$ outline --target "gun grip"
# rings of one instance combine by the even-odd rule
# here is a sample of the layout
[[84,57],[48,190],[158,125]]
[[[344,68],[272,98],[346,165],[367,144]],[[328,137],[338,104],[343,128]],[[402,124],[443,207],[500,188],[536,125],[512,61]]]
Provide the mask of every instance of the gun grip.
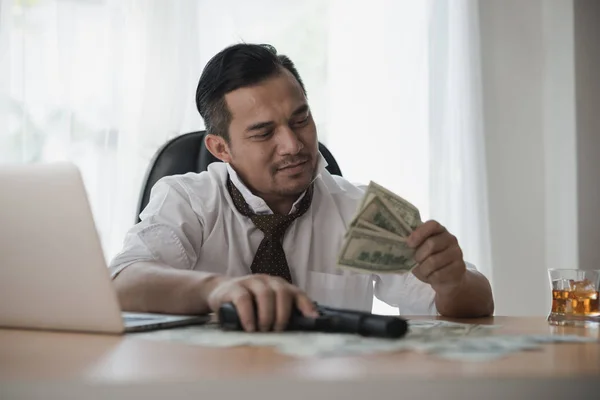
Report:
[[236,308],[234,304],[230,302],[221,305],[218,311],[218,315],[219,323],[221,329],[228,330],[243,330],[243,328]]

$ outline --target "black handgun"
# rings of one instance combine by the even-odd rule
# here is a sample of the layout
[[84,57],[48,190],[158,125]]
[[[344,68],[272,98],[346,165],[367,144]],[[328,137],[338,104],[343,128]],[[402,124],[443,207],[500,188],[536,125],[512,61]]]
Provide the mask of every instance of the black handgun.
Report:
[[[328,307],[316,304],[319,315],[316,319],[303,316],[297,309],[293,310],[285,331],[306,331],[356,334],[369,337],[392,338],[399,338],[405,335],[408,329],[408,324],[406,320],[400,317],[376,315],[371,313]],[[219,309],[218,314],[220,327],[224,330],[243,330],[235,305],[231,303],[224,303]]]

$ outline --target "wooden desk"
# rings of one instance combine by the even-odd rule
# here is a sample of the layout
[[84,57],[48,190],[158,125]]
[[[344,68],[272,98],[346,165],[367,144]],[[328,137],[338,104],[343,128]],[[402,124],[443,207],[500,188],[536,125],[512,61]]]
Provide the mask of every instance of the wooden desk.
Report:
[[[281,355],[268,348],[247,347],[224,349],[208,348],[185,344],[153,341],[135,337],[0,329],[0,398],[92,398],[143,396],[147,398],[200,398],[208,395],[212,398],[283,398],[287,400],[325,397],[329,398],[410,397],[479,398],[559,398],[564,395],[570,398],[580,394],[600,398],[600,343],[546,345],[543,350],[519,353],[488,363],[471,363],[442,360],[432,356],[409,352],[353,357],[323,358],[297,358]],[[494,317],[469,322],[500,324],[499,333],[534,334],[583,334],[600,338],[600,329],[560,328],[549,326],[544,318]]]

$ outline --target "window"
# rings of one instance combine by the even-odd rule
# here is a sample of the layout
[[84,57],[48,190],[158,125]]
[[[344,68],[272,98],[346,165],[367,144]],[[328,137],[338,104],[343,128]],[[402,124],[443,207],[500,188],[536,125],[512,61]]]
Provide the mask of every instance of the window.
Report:
[[373,179],[417,204],[424,218],[429,217],[429,177],[431,160],[429,156],[429,2],[381,0],[306,0],[301,2],[221,0],[140,1],[102,0],[5,0],[1,3],[0,50],[0,87],[3,92],[0,114],[0,163],[69,160],[78,165],[82,171],[107,259],[119,251],[124,235],[134,221],[142,181],[151,156],[168,138],[203,127],[194,102],[196,84],[205,63],[223,47],[240,41],[270,43],[295,62],[307,88],[321,141],[329,147],[349,181],[366,184]]

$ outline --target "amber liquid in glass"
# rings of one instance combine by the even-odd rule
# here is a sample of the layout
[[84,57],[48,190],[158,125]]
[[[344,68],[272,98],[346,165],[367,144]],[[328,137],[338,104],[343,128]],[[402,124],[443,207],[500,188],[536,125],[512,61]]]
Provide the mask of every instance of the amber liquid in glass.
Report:
[[568,290],[552,290],[552,294],[553,298],[552,303],[552,313],[567,314],[585,316],[600,316],[599,292],[587,290],[586,291]]

